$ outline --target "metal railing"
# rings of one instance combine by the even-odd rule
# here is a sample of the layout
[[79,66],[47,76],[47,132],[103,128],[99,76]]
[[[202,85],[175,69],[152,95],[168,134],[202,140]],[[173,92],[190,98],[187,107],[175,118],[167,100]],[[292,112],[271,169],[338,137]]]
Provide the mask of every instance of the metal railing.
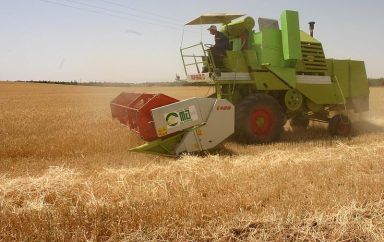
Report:
[[[201,41],[200,43],[182,48],[180,48],[180,51],[184,68],[184,70],[187,77],[188,73],[187,68],[189,66],[195,66],[196,68],[197,73],[199,73],[200,75],[201,71],[199,65],[204,63],[203,59],[205,59],[209,58],[207,55],[207,50],[205,50],[204,45]],[[186,50],[189,50],[197,47],[201,47],[203,55],[189,54],[185,54]],[[192,63],[191,61],[187,62],[187,61],[191,59],[192,59]],[[197,58],[201,58],[201,61],[197,59]]]

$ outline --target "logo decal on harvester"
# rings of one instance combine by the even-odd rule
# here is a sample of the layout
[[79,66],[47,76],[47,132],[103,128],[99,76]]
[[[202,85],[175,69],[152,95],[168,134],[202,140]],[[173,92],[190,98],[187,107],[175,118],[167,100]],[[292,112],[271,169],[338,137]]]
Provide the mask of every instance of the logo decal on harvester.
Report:
[[198,119],[198,117],[195,106],[191,106],[186,108],[171,112],[167,114],[165,114],[165,119],[169,128],[173,127],[189,122],[194,121]]
[[181,123],[184,123],[192,120],[191,116],[190,111],[191,110],[187,109],[183,111],[181,111],[180,110],[179,115]]
[[172,127],[177,125],[178,123],[178,117],[179,117],[177,113],[173,112],[170,113],[166,115],[166,119],[167,125]]
[[190,75],[191,80],[197,81],[195,80],[199,81],[202,81],[206,79],[204,74],[192,74],[194,75]]
[[231,106],[229,105],[221,105],[216,107],[217,111],[224,111],[231,110]]

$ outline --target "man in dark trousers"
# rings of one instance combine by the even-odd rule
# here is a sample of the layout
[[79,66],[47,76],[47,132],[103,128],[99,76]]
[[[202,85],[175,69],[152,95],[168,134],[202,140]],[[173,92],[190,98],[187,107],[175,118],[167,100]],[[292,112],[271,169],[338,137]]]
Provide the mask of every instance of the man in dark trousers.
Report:
[[217,30],[217,28],[215,25],[211,25],[208,29],[209,30],[211,34],[215,36],[215,45],[210,49],[214,59],[217,68],[218,67],[223,67],[223,59],[226,55],[226,50],[230,49],[229,48],[229,40],[227,36],[223,33]]

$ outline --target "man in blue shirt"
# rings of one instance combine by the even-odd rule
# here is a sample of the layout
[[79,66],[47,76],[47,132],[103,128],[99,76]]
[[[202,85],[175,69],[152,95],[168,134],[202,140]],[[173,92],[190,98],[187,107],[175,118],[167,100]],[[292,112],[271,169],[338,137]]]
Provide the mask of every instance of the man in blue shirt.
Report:
[[215,45],[210,48],[211,52],[213,56],[216,66],[219,67],[223,65],[223,63],[222,59],[226,56],[226,52],[229,48],[229,38],[223,33],[217,30],[217,28],[215,25],[211,25],[208,29],[209,30],[211,34],[215,36]]

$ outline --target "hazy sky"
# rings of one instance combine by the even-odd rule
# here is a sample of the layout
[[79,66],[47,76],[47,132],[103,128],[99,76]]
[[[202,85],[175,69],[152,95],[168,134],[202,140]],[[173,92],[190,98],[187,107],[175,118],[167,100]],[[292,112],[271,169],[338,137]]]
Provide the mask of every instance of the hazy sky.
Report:
[[[301,29],[307,31],[309,21],[316,21],[315,37],[322,41],[326,56],[341,59],[354,59],[365,60],[368,77],[384,77],[383,63],[384,45],[384,1],[380,0],[359,1],[355,0],[324,0],[320,1],[300,0],[220,0],[196,0],[192,1],[178,0],[35,0],[0,0],[0,80],[66,80],[132,82],[157,81],[169,81],[174,79],[176,73],[184,76],[179,50],[184,23],[203,13],[212,12],[236,12],[245,13],[255,18],[262,17],[279,19],[281,11],[285,9],[298,10],[300,15]],[[204,29],[203,38],[212,42],[212,37]],[[195,38],[196,42],[200,42],[200,34],[187,37]]]

